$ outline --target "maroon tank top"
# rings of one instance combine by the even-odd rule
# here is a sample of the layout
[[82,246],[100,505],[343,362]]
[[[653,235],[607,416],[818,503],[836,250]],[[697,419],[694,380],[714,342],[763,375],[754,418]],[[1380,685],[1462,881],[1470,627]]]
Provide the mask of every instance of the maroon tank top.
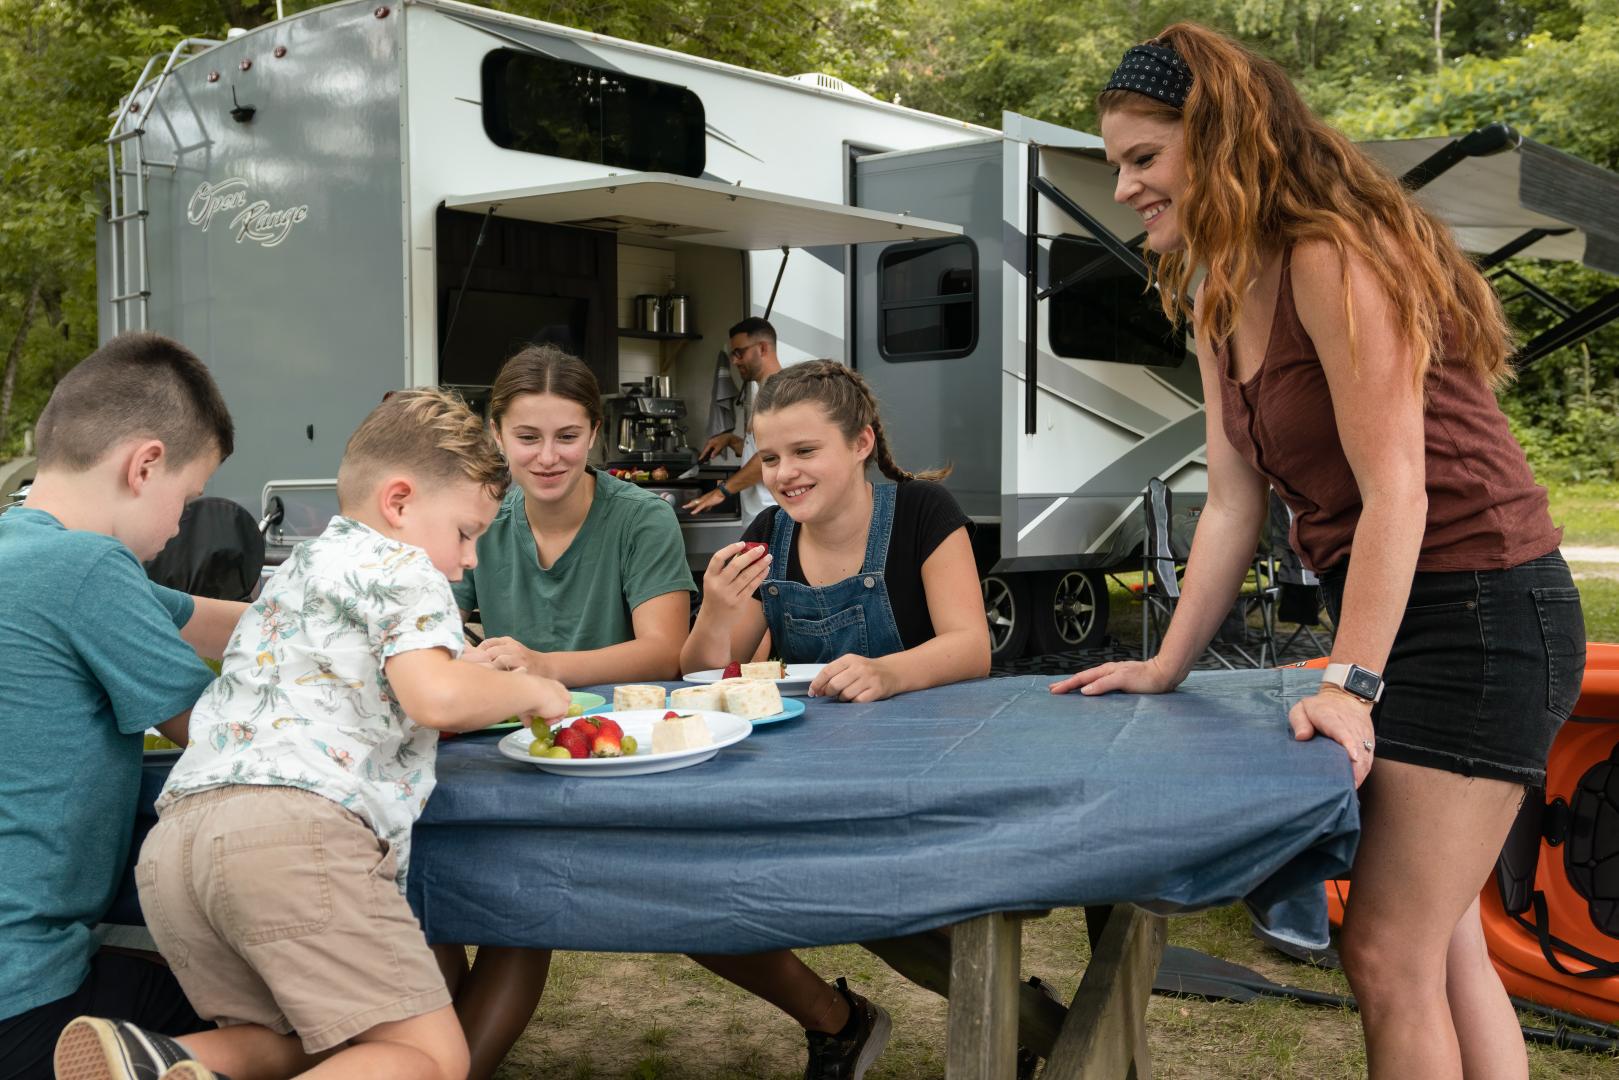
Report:
[[[1294,513],[1292,544],[1307,565],[1320,572],[1347,560],[1363,503],[1339,439],[1328,385],[1315,348],[1297,316],[1291,284],[1291,251],[1284,254],[1276,308],[1261,367],[1244,383],[1233,378],[1229,343],[1217,345],[1224,430],[1233,447],[1268,480]],[[1427,522],[1416,569],[1424,571],[1486,570],[1512,567],[1556,549],[1562,536],[1550,517],[1545,489],[1537,485],[1489,385],[1471,371],[1435,364],[1426,379],[1425,444]]]

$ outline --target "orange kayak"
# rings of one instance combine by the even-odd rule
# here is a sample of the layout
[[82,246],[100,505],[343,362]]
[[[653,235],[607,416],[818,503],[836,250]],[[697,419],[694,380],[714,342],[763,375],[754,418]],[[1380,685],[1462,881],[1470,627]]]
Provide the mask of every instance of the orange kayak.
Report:
[[[1549,752],[1545,793],[1532,792],[1513,828],[1491,881],[1481,891],[1481,914],[1488,951],[1510,995],[1606,1023],[1619,1023],[1619,644],[1589,643],[1585,676],[1572,719],[1561,728]],[[1341,925],[1349,881],[1325,883],[1332,924]],[[1324,658],[1302,666],[1325,666]]]

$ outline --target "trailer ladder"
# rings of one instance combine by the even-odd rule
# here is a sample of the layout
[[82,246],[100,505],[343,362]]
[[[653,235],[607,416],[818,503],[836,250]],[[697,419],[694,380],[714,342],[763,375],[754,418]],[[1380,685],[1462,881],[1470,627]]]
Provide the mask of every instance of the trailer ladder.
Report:
[[108,288],[111,333],[147,328],[150,290],[147,261],[147,182],[152,168],[165,168],[172,174],[177,170],[178,161],[152,161],[145,156],[143,142],[147,120],[170,73],[183,61],[220,43],[213,39],[185,38],[166,57],[160,53],[149,58],[130,92],[119,104],[106,142],[108,159],[108,203],[110,283]]

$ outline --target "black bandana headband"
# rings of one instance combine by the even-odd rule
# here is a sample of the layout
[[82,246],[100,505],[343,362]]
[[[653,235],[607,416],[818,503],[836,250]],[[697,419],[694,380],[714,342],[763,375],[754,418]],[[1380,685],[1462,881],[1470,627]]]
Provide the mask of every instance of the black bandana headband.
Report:
[[1167,47],[1152,45],[1137,45],[1128,49],[1104,90],[1127,90],[1145,95],[1182,109],[1193,82],[1192,73],[1182,58],[1173,50]]

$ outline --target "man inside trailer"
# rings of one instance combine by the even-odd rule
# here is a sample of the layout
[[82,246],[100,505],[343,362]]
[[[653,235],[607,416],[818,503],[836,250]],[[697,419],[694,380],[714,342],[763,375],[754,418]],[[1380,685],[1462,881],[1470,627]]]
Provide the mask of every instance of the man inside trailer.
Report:
[[699,455],[699,461],[705,462],[727,449],[743,459],[742,468],[721,480],[717,487],[686,504],[685,508],[695,516],[722,503],[728,494],[739,494],[741,519],[747,523],[775,501],[762,481],[762,470],[752,428],[752,401],[760,385],[782,369],[777,352],[777,333],[769,322],[761,317],[748,317],[729,330],[729,358],[743,385],[741,396],[744,403],[743,437],[729,431],[710,436]]

